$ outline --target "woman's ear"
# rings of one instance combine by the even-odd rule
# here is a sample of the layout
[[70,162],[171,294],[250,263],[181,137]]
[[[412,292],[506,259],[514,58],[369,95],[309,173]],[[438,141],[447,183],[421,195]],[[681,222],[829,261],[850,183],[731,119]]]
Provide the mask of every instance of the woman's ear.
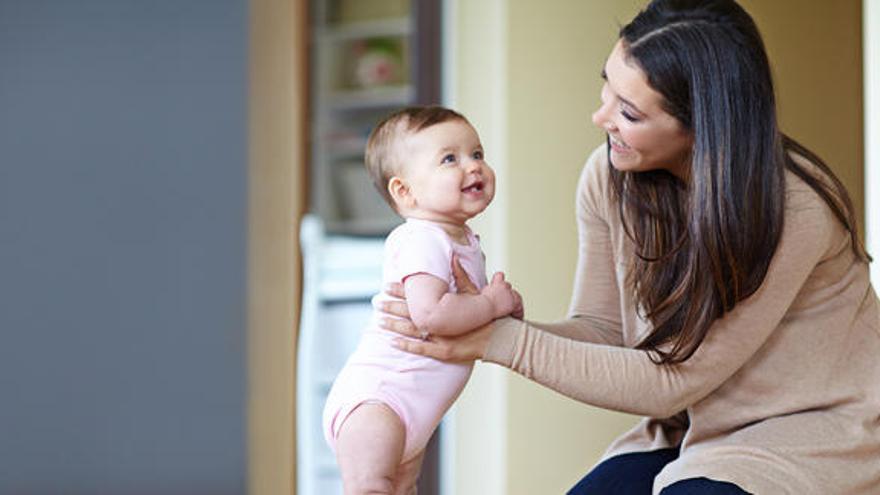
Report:
[[410,208],[415,207],[415,199],[411,192],[411,190],[407,184],[401,177],[394,176],[389,179],[388,186],[388,191],[391,197],[399,207]]

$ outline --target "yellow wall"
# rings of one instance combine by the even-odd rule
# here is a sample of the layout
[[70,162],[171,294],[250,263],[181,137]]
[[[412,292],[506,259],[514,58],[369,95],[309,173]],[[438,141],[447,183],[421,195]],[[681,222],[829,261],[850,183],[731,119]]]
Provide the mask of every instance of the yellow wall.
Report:
[[[454,74],[449,102],[471,117],[483,137],[489,161],[498,172],[499,198],[477,225],[490,247],[487,252],[489,264],[505,271],[525,297],[527,318],[550,320],[564,316],[570,295],[575,259],[574,191],[576,178],[589,150],[602,141],[601,133],[590,123],[590,114],[599,101],[600,70],[622,24],[632,18],[645,1],[617,0],[533,2],[522,0],[456,0],[453,14],[451,66]],[[491,365],[481,365],[455,410],[456,480],[452,493],[510,495],[564,492],[596,461],[611,440],[635,422],[633,417],[584,406]],[[825,158],[849,187],[858,209],[862,203],[862,161],[860,1],[813,2],[805,9],[803,0],[743,1],[764,33],[777,80],[783,129]],[[486,458],[500,465],[484,471],[473,467]]]
[[305,140],[305,0],[254,0],[249,3],[251,11],[249,123],[248,360],[248,426],[249,468],[248,493],[252,495],[278,495],[294,493],[295,442],[294,413],[295,328],[299,318],[299,268],[297,226],[302,210],[302,181]]
[[[576,180],[587,154],[602,141],[602,133],[589,120],[598,103],[601,84],[600,71],[615,39],[619,20],[632,18],[642,1],[616,1],[594,2],[562,2],[548,3],[513,1],[509,3],[509,164],[508,177],[511,197],[509,213],[509,276],[522,291],[530,319],[551,320],[563,317],[568,307],[576,258],[576,233],[574,206]],[[508,392],[508,489],[509,494],[564,493],[598,458],[612,439],[635,423],[635,418],[582,405],[512,374]]]
[[[458,0],[447,2],[448,16],[453,19],[443,36],[448,58],[445,62],[446,86],[444,90],[447,103],[462,111],[478,130],[485,149],[488,163],[496,170],[497,181],[496,196],[492,205],[471,224],[480,233],[489,271],[506,270],[508,198],[507,157],[508,122],[507,118],[506,37],[506,0]],[[502,368],[478,362],[468,385],[444,421],[443,430],[444,463],[443,474],[445,494],[506,495],[507,449],[507,387],[508,373]]]
[[751,13],[763,35],[773,68],[783,131],[817,153],[832,167],[850,191],[862,226],[864,215],[864,153],[863,149],[862,0],[839,0],[832,2],[816,0],[741,0],[743,7]]

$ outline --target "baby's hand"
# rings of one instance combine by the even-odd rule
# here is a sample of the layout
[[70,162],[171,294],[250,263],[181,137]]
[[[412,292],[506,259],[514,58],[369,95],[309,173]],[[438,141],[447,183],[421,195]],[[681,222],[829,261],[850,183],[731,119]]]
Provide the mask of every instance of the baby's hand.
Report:
[[495,318],[506,316],[515,312],[518,306],[522,310],[521,297],[504,278],[504,274],[500,272],[496,272],[493,276],[491,282],[481,290],[481,295],[487,297],[492,304]]
[[514,290],[513,291],[515,298],[515,305],[513,311],[511,312],[511,316],[517,319],[523,320],[524,316],[524,308],[521,296],[518,291]]

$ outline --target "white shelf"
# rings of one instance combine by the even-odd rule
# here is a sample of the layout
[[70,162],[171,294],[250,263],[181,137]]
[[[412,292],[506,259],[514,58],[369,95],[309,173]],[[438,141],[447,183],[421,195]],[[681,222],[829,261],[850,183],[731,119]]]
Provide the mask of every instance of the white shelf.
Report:
[[380,238],[358,238],[336,237],[329,238],[324,247],[321,277],[318,287],[319,296],[325,301],[359,299],[368,300],[381,290],[382,270],[382,262],[384,251],[384,240]]
[[319,40],[329,42],[337,42],[368,38],[396,36],[409,36],[413,31],[413,25],[412,20],[408,17],[369,21],[363,21],[330,25],[323,28],[318,34]]
[[349,355],[354,351],[361,333],[372,317],[371,297],[381,290],[384,238],[356,238],[343,236],[327,235],[320,220],[311,214],[305,216],[300,227],[303,268],[303,290],[297,356],[297,372],[299,384],[297,389],[298,475],[298,493],[302,495],[342,495],[342,489],[333,454],[324,441],[322,425],[322,410],[333,381]]
[[398,106],[404,106],[413,101],[415,94],[415,88],[410,85],[401,85],[361,89],[343,90],[329,93],[326,97],[325,103],[327,107],[336,110],[346,110],[376,108]]
[[367,138],[350,138],[346,139],[326,139],[327,146],[325,151],[327,158],[331,161],[336,161],[350,159],[363,160],[364,153],[366,148],[367,142]]
[[365,219],[327,222],[327,231],[337,234],[360,236],[384,236],[404,220],[397,218],[378,218],[374,219]]

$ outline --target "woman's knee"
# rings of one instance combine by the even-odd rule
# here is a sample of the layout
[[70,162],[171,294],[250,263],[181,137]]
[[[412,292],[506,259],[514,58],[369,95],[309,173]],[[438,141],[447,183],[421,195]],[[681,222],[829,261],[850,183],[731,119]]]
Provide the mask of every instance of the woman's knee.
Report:
[[607,459],[594,468],[569,491],[568,495],[607,494],[614,493],[626,494],[635,493],[651,493],[654,479],[663,467],[678,456],[678,449],[662,449],[657,451],[623,454]]

